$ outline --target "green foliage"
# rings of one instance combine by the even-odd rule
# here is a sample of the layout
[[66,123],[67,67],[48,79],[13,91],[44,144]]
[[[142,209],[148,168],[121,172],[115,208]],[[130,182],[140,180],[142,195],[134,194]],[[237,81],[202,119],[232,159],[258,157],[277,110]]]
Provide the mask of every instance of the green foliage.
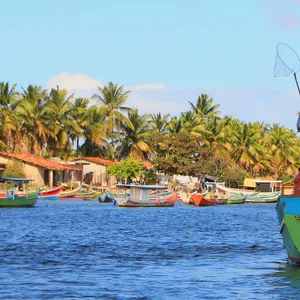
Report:
[[145,183],[148,184],[155,184],[157,180],[157,176],[155,170],[152,168],[149,169],[143,173]]
[[116,176],[118,179],[125,180],[125,182],[129,181],[129,182],[134,178],[140,177],[142,174],[143,167],[143,163],[141,161],[137,161],[134,159],[128,158],[121,162],[122,163],[117,163],[109,165],[106,170],[107,175],[112,176]]
[[9,162],[8,163],[2,175],[3,177],[16,178],[25,178],[25,171],[24,173],[22,162],[18,160],[13,160]]
[[243,169],[237,166],[233,167],[228,167],[224,172],[224,176],[223,174],[222,180],[224,180],[227,186],[228,185],[230,187],[237,187],[242,184],[243,184],[244,178],[247,177],[247,172]]
[[153,163],[157,170],[166,174],[171,175],[175,174],[186,175],[195,175],[201,173],[203,166],[202,160],[206,158],[206,150],[194,139],[187,133],[181,132],[183,133],[174,133],[167,135],[157,134],[152,137],[152,142],[155,146],[156,156]]

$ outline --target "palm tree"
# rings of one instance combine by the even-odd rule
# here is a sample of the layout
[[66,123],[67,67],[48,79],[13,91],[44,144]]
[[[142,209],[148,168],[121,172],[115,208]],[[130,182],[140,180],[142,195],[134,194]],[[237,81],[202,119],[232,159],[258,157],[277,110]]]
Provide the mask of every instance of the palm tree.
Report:
[[50,122],[49,127],[55,135],[55,137],[49,135],[48,142],[48,147],[52,155],[63,155],[63,152],[70,153],[71,143],[69,138],[72,136],[80,137],[82,134],[81,130],[78,124],[74,121],[73,116],[75,108],[73,107],[71,101],[74,95],[67,96],[67,90],[60,90],[58,86],[57,89],[52,89],[49,95],[49,99],[47,103],[47,117]]
[[195,106],[192,102],[188,102],[191,106],[192,110],[194,113],[202,118],[208,118],[214,116],[218,116],[220,112],[217,110],[220,106],[219,104],[213,105],[213,98],[208,98],[210,97],[206,94],[201,94],[198,98]]
[[165,130],[168,124],[169,124],[170,118],[170,114],[162,115],[160,112],[156,114],[151,114],[150,117],[150,122],[149,120],[152,130],[154,130],[156,132],[165,132]]
[[298,138],[293,131],[286,128],[277,124],[273,124],[273,126],[269,129],[268,134],[265,139],[266,157],[270,162],[269,164],[270,168],[276,179],[285,173],[291,176],[295,171],[295,163],[298,162],[298,155],[300,151],[300,147]]
[[138,110],[133,109],[128,113],[129,119],[134,128],[134,129],[126,124],[122,124],[122,131],[123,137],[121,143],[117,148],[118,152],[118,157],[122,159],[127,157],[144,160],[149,160],[152,154],[151,148],[148,143],[152,134],[150,130],[149,123],[149,115],[144,115],[140,116],[138,113]]
[[102,104],[101,109],[106,117],[105,123],[107,127],[107,134],[111,141],[113,148],[115,143],[115,138],[120,135],[121,124],[126,124],[133,129],[133,126],[127,117],[122,112],[128,112],[130,109],[124,105],[128,98],[130,91],[124,91],[123,85],[119,86],[109,81],[108,86],[104,86],[104,88],[98,87],[99,94],[94,94],[93,98],[97,100]]
[[166,127],[166,131],[168,134],[173,133],[177,133],[184,132],[184,125],[181,118],[173,117]]
[[106,127],[104,124],[106,116],[104,115],[102,110],[98,106],[94,105],[87,109],[87,114],[88,118],[86,123],[82,124],[83,134],[84,143],[80,146],[79,151],[83,156],[95,156],[106,157],[111,159],[112,157],[111,153],[114,152],[111,145],[106,139]]
[[23,127],[23,142],[27,149],[26,150],[33,154],[37,154],[42,155],[43,151],[44,151],[47,144],[47,136],[53,136],[54,138],[54,134],[49,128],[49,122],[47,122],[46,113],[46,105],[47,91],[37,86],[29,85],[26,89],[22,88],[21,100],[18,109],[18,113],[22,118],[24,122]]
[[226,129],[226,120],[221,119],[216,117],[217,116],[212,116],[207,119],[206,124],[206,130],[207,131],[203,132],[204,139],[203,139],[205,143],[211,154],[218,157],[225,156],[228,152],[226,147],[227,141],[227,136],[225,131]]
[[263,149],[262,143],[264,135],[263,129],[258,130],[257,126],[250,123],[238,123],[238,126],[232,129],[231,134],[230,141],[227,145],[231,156],[239,166],[243,167],[252,177],[255,173],[259,171],[258,169],[254,169],[254,167],[260,160],[262,156],[264,147]]
[[19,94],[16,91],[16,83],[10,89],[9,82],[1,82],[0,85],[0,139],[5,146],[6,144],[6,148],[14,150],[21,137],[20,130],[20,123],[18,117],[16,113],[16,109],[18,105]]
[[75,135],[73,134],[72,133],[70,137],[72,141],[76,140],[76,149],[78,152],[79,148],[80,136],[81,138],[85,129],[85,128],[89,126],[89,121],[88,106],[90,102],[89,99],[85,98],[76,98],[74,103],[72,105],[71,114],[73,119],[80,128],[81,134],[79,135]]
[[192,111],[188,111],[184,113],[181,113],[180,121],[182,122],[183,126],[182,131],[189,133],[191,136],[197,140],[202,141],[202,143],[204,143],[203,138],[204,140],[204,135],[209,133],[206,128],[205,120],[200,117],[197,115]]

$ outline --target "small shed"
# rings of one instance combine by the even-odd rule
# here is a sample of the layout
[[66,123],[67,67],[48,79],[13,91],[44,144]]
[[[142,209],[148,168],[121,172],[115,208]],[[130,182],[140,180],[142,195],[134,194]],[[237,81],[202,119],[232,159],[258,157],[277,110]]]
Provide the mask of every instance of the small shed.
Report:
[[58,182],[64,182],[81,176],[82,171],[78,167],[61,163],[35,155],[27,153],[14,153],[0,152],[0,165],[4,170],[6,165],[14,160],[22,161],[22,166],[27,178],[34,179],[34,183],[38,186],[48,185],[50,187],[55,186]]
[[[91,179],[89,184],[92,184],[98,186],[106,186],[110,184],[106,174],[106,167],[109,165],[114,163],[113,161],[105,159],[98,157],[82,157],[80,158],[74,159],[71,163],[76,166],[80,167],[82,169],[83,175],[83,179],[87,179],[87,178]],[[87,174],[93,174],[92,178],[89,178],[92,176]]]
[[256,184],[255,189],[255,191],[260,192],[270,192],[277,191],[281,189],[282,181],[280,180],[254,180],[255,184]]

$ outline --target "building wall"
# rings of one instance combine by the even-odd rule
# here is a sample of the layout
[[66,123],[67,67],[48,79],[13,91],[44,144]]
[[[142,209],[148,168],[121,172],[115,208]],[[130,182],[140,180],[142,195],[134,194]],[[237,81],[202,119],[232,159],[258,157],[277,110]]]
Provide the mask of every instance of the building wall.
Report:
[[[22,165],[23,165],[23,169],[26,175],[26,178],[30,179],[34,179],[34,180],[33,184],[39,187],[44,185],[44,168],[31,165],[23,162]],[[4,164],[6,165],[13,159],[1,156],[0,157],[0,164]]]
[[91,172],[95,173],[93,175],[93,182],[92,180],[93,185],[100,185],[98,186],[104,185],[104,181],[106,181],[106,166],[83,160],[82,162],[85,163],[82,165],[83,171],[83,178],[87,173]]
[[45,184],[44,179],[44,175],[45,169],[41,167],[31,165],[24,163],[23,164],[23,168],[27,178],[34,179],[34,183],[38,186],[36,187],[44,186]]

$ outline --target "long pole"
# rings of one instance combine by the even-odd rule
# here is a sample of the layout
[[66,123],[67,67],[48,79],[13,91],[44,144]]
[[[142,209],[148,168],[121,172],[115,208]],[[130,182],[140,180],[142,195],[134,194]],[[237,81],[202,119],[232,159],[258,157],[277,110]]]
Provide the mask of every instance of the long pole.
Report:
[[296,73],[294,73],[294,76],[297,87],[297,88],[300,95],[300,90],[297,78]]

